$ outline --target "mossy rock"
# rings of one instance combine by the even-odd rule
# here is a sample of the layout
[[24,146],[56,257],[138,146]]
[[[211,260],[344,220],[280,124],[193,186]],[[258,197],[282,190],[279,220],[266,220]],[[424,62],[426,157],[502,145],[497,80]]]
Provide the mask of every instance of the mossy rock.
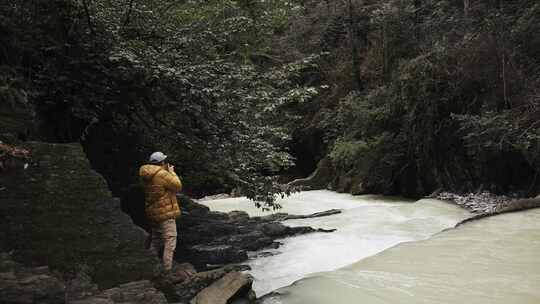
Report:
[[129,217],[121,211],[119,201],[113,198],[103,178],[91,169],[80,144],[50,144],[33,142],[22,146],[32,151],[33,162],[27,169],[0,176],[0,225],[0,249],[14,252],[13,256],[23,263],[37,265],[46,265],[66,273],[79,271],[81,268],[89,271],[94,281],[102,287],[108,287],[130,281],[150,278],[155,274],[158,263],[157,258],[144,249],[145,234],[142,230],[134,225]]
[[1,140],[13,143],[15,141],[11,138],[26,138],[33,130],[33,125],[32,114],[30,108],[26,106],[19,105],[15,106],[0,104],[0,140]]

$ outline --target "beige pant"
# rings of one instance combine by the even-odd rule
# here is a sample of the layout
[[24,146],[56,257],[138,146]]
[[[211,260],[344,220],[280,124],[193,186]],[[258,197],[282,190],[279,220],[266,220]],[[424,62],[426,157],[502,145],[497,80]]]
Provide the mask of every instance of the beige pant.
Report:
[[162,247],[163,249],[163,253],[162,260],[165,271],[172,269],[173,258],[176,247],[177,241],[177,235],[176,222],[174,219],[170,219],[163,222],[157,225],[152,227],[152,237],[151,248],[156,255],[158,255]]

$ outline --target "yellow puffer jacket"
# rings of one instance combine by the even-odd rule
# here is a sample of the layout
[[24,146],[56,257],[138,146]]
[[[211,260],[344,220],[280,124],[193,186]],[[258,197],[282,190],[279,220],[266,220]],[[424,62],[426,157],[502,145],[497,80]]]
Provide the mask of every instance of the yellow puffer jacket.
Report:
[[152,224],[157,224],[169,219],[176,219],[180,214],[180,209],[177,201],[176,194],[178,192],[182,189],[182,184],[175,172],[169,172],[161,166],[153,165],[144,165],[140,168],[139,173],[145,192],[145,209],[147,217]]

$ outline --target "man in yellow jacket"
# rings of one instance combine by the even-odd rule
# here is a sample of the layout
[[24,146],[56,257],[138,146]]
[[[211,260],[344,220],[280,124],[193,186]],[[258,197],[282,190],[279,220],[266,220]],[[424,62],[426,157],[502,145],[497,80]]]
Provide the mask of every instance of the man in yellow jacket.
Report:
[[149,157],[150,164],[144,165],[140,168],[139,173],[145,192],[145,212],[152,228],[152,236],[151,248],[157,255],[162,247],[163,249],[163,254],[162,258],[164,269],[168,271],[172,269],[173,258],[176,247],[177,238],[176,219],[180,214],[180,209],[177,200],[176,195],[182,188],[182,184],[179,178],[174,171],[174,166],[169,165],[166,161],[167,156],[161,152],[155,152]]

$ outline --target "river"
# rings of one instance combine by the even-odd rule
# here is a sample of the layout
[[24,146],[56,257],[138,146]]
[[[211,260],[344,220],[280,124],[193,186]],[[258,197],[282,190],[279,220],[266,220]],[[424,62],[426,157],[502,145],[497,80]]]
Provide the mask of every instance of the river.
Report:
[[[280,211],[295,214],[307,214],[334,208],[343,209],[343,214],[313,219],[285,221],[287,225],[307,225],[319,228],[337,228],[335,233],[317,233],[283,239],[283,246],[276,250],[268,250],[268,256],[255,256],[249,261],[255,280],[253,288],[259,296],[275,290],[281,295],[266,298],[265,303],[330,303],[334,304],[349,303],[540,303],[540,260],[536,258],[540,252],[540,209],[484,219],[441,232],[472,215],[463,209],[441,201],[426,199],[415,202],[379,196],[354,196],[326,191],[309,191],[299,193],[280,201],[284,208]],[[211,209],[220,211],[243,210],[252,215],[263,214],[244,198],[235,198],[205,202]]]

